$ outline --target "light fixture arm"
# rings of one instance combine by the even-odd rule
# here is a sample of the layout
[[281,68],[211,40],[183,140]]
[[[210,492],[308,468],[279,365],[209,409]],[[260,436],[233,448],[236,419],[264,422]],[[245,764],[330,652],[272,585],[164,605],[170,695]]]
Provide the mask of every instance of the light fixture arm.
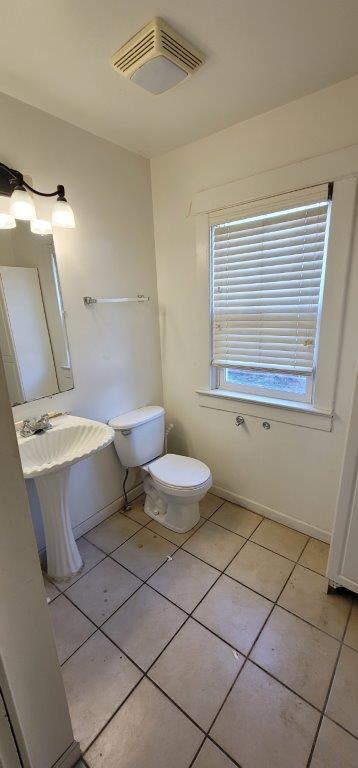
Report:
[[58,199],[66,202],[64,186],[59,184],[54,192],[48,193],[42,192],[34,188],[29,184],[25,180],[22,173],[18,170],[12,169],[5,164],[0,161],[0,168],[7,173],[9,177],[8,181],[11,191],[14,186],[21,186],[26,188],[35,194],[44,197],[53,197],[57,195]]
[[59,199],[64,200],[66,200],[64,186],[62,185],[57,185],[57,189],[53,192],[49,193],[45,193],[35,189],[24,180],[22,182],[25,187],[35,194],[38,195],[45,197],[52,197],[57,195]]

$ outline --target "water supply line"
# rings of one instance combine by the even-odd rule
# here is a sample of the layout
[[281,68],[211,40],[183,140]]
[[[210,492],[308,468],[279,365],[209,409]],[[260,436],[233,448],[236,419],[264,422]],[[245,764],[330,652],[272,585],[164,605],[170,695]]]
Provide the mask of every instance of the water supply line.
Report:
[[126,490],[126,483],[128,478],[129,472],[129,468],[126,468],[125,474],[122,487],[123,489],[124,502],[123,509],[126,511],[131,509],[131,505],[129,501],[128,502],[128,498]]
[[[124,501],[123,510],[128,512],[131,508],[131,505],[129,501],[126,489],[126,485],[128,478],[129,473],[129,469],[127,467],[122,485]],[[167,454],[167,437],[174,427],[173,423],[168,423],[165,428],[164,447],[164,453]]]

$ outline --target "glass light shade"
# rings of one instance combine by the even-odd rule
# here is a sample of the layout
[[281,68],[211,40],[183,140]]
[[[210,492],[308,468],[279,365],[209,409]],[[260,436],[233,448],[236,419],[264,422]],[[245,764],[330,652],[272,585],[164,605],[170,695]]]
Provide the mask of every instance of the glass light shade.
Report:
[[10,201],[8,197],[0,195],[0,229],[11,229],[16,227],[16,222],[14,218],[10,213]]
[[10,214],[16,219],[30,221],[36,218],[36,209],[31,195],[24,189],[15,189],[11,195],[10,204]]
[[75,220],[72,208],[67,201],[63,200],[57,200],[54,205],[52,213],[52,225],[65,228],[75,228]]
[[52,227],[50,222],[45,220],[39,219],[35,219],[30,222],[30,228],[32,233],[42,235],[52,235]]

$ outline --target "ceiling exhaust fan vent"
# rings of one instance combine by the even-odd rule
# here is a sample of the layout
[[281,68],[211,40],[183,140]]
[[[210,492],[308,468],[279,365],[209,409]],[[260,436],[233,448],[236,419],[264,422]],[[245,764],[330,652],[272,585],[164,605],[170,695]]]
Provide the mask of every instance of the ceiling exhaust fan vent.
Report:
[[123,75],[154,94],[162,93],[190,76],[206,61],[204,55],[190,44],[160,18],[156,18],[133,37],[112,56],[112,66]]

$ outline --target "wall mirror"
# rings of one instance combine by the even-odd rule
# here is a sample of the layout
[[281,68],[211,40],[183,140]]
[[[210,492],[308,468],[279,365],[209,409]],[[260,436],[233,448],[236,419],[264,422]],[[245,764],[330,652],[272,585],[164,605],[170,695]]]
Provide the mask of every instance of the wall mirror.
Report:
[[10,399],[13,406],[72,389],[74,385],[64,311],[53,239],[52,235],[40,235],[31,233],[29,221],[17,221],[16,228],[0,230],[0,350],[4,364]]

